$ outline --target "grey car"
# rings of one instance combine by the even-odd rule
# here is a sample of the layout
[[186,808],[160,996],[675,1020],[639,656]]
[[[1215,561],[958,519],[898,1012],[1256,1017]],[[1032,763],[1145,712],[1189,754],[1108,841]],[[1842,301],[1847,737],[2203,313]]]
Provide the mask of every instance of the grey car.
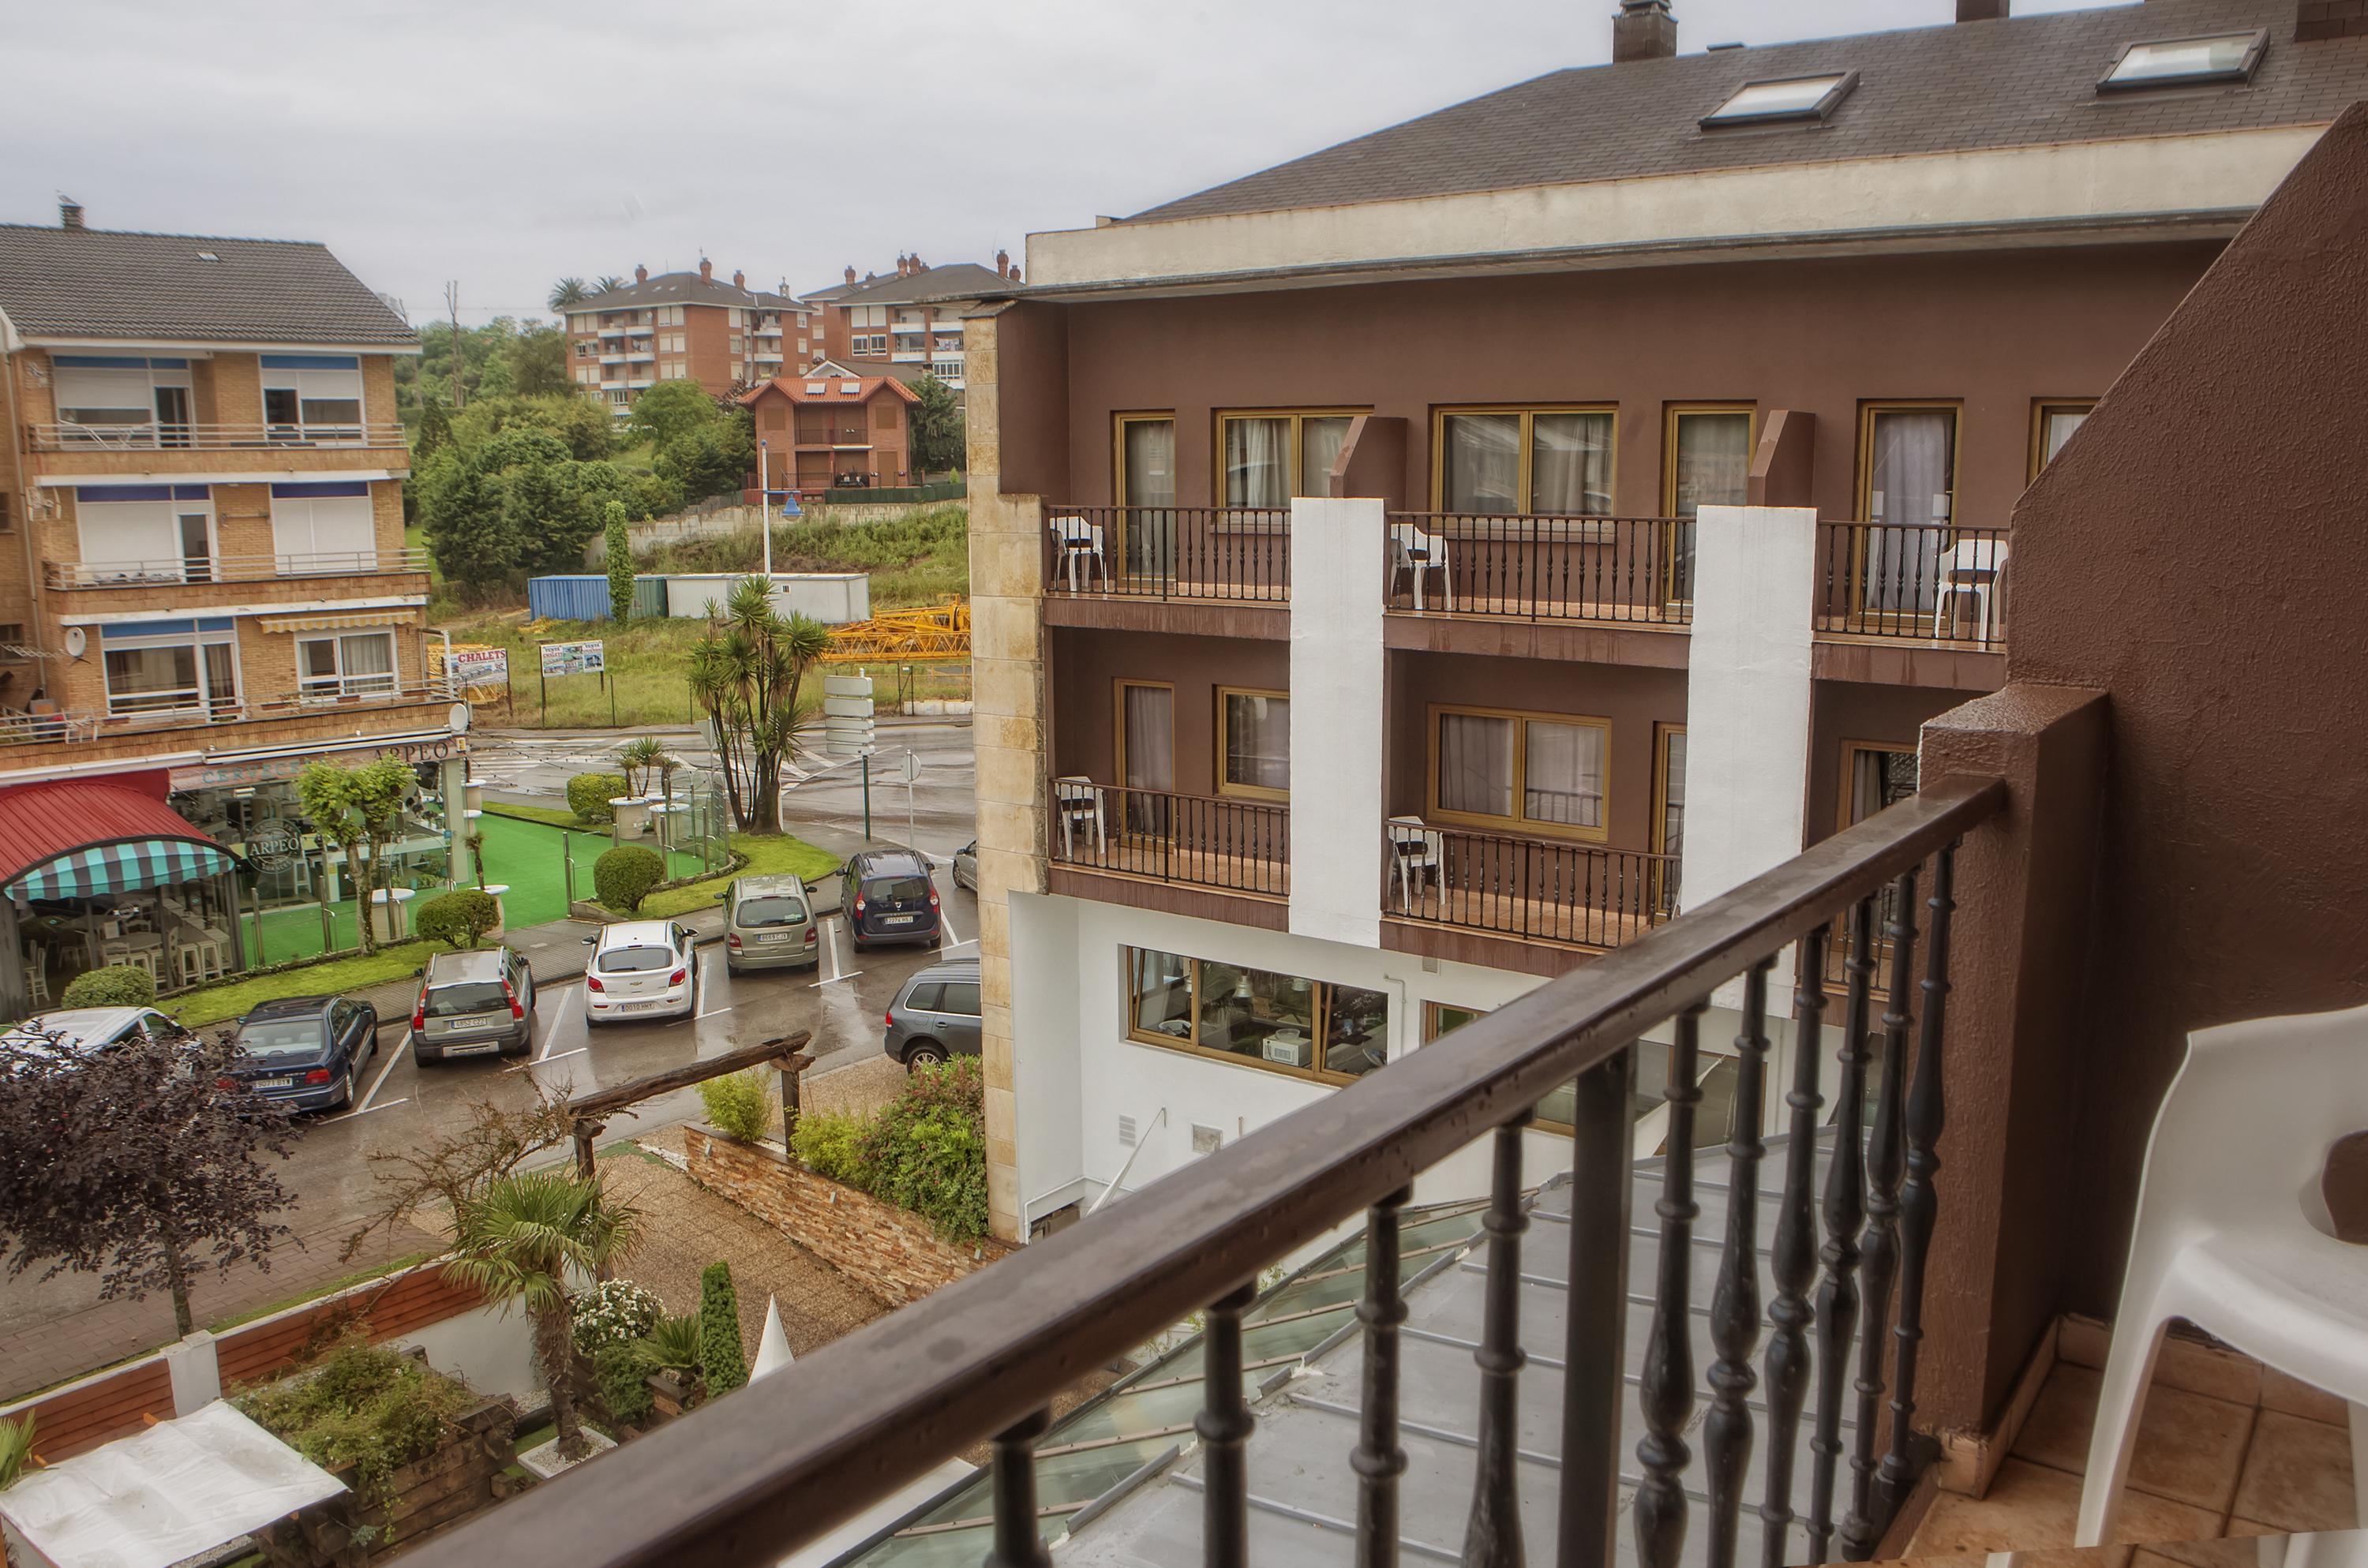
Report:
[[967,889],[974,893],[978,892],[977,861],[977,843],[974,839],[955,852],[951,859],[951,876],[956,886]]
[[524,1055],[532,1044],[536,986],[523,957],[505,946],[484,950],[437,953],[420,973],[422,986],[410,1023],[415,1054],[421,1063],[475,1055]]
[[900,991],[887,1013],[883,1052],[908,1066],[940,1063],[955,1055],[979,1055],[981,1049],[980,962],[975,958],[932,963],[911,977]]
[[737,877],[718,898],[725,906],[725,963],[732,975],[754,970],[812,967],[819,962],[820,949],[818,925],[809,890],[795,875],[779,874]]

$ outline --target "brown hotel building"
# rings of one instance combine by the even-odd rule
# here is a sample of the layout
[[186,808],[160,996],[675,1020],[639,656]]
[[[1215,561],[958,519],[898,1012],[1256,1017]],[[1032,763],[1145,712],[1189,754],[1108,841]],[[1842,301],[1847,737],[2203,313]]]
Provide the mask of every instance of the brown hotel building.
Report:
[[[2015,503],[2259,205],[2368,82],[2368,40],[2298,25],[2295,0],[2183,0],[2021,18],[1974,3],[1956,25],[1681,56],[1663,0],[1625,0],[1611,65],[1559,72],[1096,228],[1031,236],[1025,275],[968,322],[986,1047],[995,1221],[1017,1234],[1116,1185],[1133,1189],[1708,899],[1916,790],[1920,727],[2002,684],[2015,633]],[[1698,1140],[1728,1137],[1733,1063],[1711,1054]],[[1549,1101],[1532,1174],[1555,1156]]]

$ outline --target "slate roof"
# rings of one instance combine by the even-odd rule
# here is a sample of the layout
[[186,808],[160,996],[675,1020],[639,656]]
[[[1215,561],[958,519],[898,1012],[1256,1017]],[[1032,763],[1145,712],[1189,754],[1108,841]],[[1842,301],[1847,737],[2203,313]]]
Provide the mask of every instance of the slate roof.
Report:
[[735,287],[728,281],[703,278],[695,270],[656,274],[645,280],[589,297],[563,310],[563,314],[645,307],[663,304],[689,304],[775,310],[795,310],[805,307],[799,300],[781,294]]
[[0,224],[0,308],[28,339],[82,337],[415,348],[419,339],[408,324],[319,243]]
[[975,264],[961,263],[932,267],[923,272],[899,277],[892,275],[872,283],[844,290],[828,301],[840,306],[929,302],[976,298],[986,292],[1010,290],[1010,279],[997,274],[993,267]]
[[[1125,222],[1180,219],[1742,167],[2324,123],[2368,92],[2368,37],[2295,43],[2294,0],[2147,0],[2147,4],[1816,40],[1555,72],[1143,211]],[[2099,94],[2095,85],[2126,42],[2268,28],[2269,46],[2250,83]],[[1862,78],[1824,125],[1793,123],[1703,131],[1697,123],[1746,82],[1856,69]]]

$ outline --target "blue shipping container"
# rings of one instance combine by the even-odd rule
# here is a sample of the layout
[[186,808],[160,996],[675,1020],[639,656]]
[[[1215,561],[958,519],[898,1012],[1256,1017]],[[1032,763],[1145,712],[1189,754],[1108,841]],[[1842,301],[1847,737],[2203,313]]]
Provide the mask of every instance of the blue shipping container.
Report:
[[609,618],[610,604],[609,584],[605,574],[574,574],[530,577],[528,583],[529,613],[536,619],[573,620],[602,620]]

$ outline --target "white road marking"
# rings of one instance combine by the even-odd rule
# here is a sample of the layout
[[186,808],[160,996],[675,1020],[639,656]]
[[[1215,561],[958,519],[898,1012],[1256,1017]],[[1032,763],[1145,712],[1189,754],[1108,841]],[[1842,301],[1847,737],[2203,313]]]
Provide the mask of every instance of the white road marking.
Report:
[[[713,966],[712,961],[716,955],[712,949],[700,956],[703,967],[698,990],[702,1001],[713,983]],[[715,1007],[697,1012],[693,1017],[694,1022],[736,1010],[737,1003],[733,1003],[721,1007]]]
[[539,1062],[548,1059],[551,1046],[555,1037],[558,1022],[564,1015],[569,1005],[580,993],[575,989],[571,989],[563,994],[550,1021],[545,1027],[538,1053],[533,1061]]
[[358,1106],[348,1115],[360,1113],[370,1108],[372,1100],[394,1067],[413,1046],[413,1037],[406,1028],[402,1042],[389,1057]]
[[969,941],[958,937],[951,920],[951,892],[939,901],[940,950],[950,948],[959,948],[970,945]]
[[842,971],[839,963],[837,934],[844,921],[821,921],[826,936],[825,944],[830,961],[831,973],[823,979],[810,984],[810,988],[818,988],[825,984],[851,979],[863,971]]
[[365,1105],[357,1108],[343,1112],[336,1116],[324,1119],[320,1126],[353,1119],[357,1117],[410,1103],[409,1096],[404,1096],[375,1106]]
[[534,1064],[538,1065],[566,1059],[580,1054],[588,1052],[589,1047],[578,1047],[566,1051],[539,1059]]

